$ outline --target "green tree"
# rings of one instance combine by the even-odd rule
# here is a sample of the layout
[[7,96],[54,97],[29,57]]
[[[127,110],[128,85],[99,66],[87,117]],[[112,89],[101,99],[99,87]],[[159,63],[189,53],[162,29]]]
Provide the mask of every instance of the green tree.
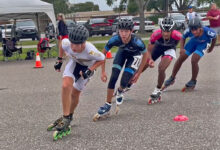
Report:
[[137,15],[138,13],[138,8],[139,8],[135,0],[129,0],[128,4],[127,9],[128,14],[133,15]]
[[55,14],[61,13],[65,13],[64,14],[71,12],[70,11],[67,4],[68,0],[41,0],[49,3],[50,3],[54,5],[54,8]]
[[220,6],[220,0],[213,0],[215,1],[211,0],[198,0],[198,5],[205,4],[209,4],[213,2],[215,2],[218,6],[219,8]]
[[[140,32],[142,33],[146,32],[144,30],[144,12],[146,8],[146,7],[149,3],[151,0],[136,0],[136,2],[138,6],[138,11],[140,18]],[[113,4],[114,0],[106,0],[107,4],[110,6]],[[127,4],[128,2],[128,0],[121,0],[120,3],[120,5]]]
[[94,3],[92,2],[85,2],[87,3],[83,3],[73,4],[75,5],[71,7],[71,11],[75,12],[79,12],[94,11],[99,11],[99,6],[98,5],[94,5]]

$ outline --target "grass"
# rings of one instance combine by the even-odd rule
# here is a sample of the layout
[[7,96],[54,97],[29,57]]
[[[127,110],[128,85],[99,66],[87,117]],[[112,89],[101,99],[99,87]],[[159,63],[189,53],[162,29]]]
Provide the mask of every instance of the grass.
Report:
[[[16,60],[25,60],[27,52],[30,50],[35,50],[33,51],[37,52],[37,49],[35,48],[25,48],[27,49],[23,49],[23,53],[21,54],[19,58],[15,55],[12,55],[14,56],[8,58],[9,61]],[[90,38],[90,42],[92,39],[93,41],[100,40],[107,40],[112,36],[106,36],[104,37],[94,37]],[[37,45],[38,41],[22,41],[22,45]],[[96,43],[98,44],[94,44],[99,51],[102,51],[105,46],[106,43]],[[55,48],[54,47],[51,51],[51,57],[57,57],[58,55],[58,50]],[[112,54],[113,53],[117,52],[118,48],[119,47],[113,47],[111,50]],[[0,52],[0,61],[4,60],[4,58],[1,50]],[[47,52],[43,54],[41,54],[41,58],[47,58]],[[144,44],[147,46],[149,41],[150,40],[144,40]],[[145,35],[146,36],[142,35],[139,35],[145,37],[147,36]],[[178,49],[179,47],[179,43],[177,47]],[[147,35],[150,34],[152,33],[147,33]]]
[[[37,49],[38,48],[24,48],[26,49],[22,49],[22,54],[20,54],[20,56],[16,53],[13,54],[12,57],[8,57],[7,59],[8,61],[21,60],[25,60],[26,56],[27,56],[27,52],[33,50],[34,50],[34,51],[36,55]],[[54,48],[50,50],[50,57],[57,57],[58,55],[56,48]],[[48,53],[46,52],[44,53],[40,53],[40,57],[43,59],[46,58],[48,58]],[[5,60],[3,55],[2,52],[4,51],[0,51],[0,61],[4,61]]]

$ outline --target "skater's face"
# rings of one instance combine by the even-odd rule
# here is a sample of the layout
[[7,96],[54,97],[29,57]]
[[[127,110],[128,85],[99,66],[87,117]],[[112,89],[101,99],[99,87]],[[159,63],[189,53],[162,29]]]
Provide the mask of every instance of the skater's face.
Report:
[[193,8],[188,9],[189,12],[192,13],[193,12]]
[[201,32],[202,32],[201,29],[202,28],[196,28],[198,29],[193,29],[191,30],[192,34],[196,37],[200,36]]
[[171,31],[167,32],[168,31],[162,31],[162,33],[163,39],[167,40],[170,39],[171,33]]
[[119,34],[121,38],[123,43],[129,43],[132,31],[133,30],[128,30],[120,29],[119,32]]
[[81,44],[77,44],[71,43],[71,48],[73,52],[80,53],[85,49],[85,42]]

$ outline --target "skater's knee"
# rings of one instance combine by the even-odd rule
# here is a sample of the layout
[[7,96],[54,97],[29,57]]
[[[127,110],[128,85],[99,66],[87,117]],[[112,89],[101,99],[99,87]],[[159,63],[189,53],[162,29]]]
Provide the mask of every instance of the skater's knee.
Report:
[[191,64],[193,65],[197,65],[198,64],[198,60],[196,59],[191,59]]
[[63,82],[62,87],[62,89],[67,90],[72,90],[73,86],[73,83],[71,82]]
[[112,68],[112,72],[110,80],[108,86],[109,89],[114,89],[115,87],[115,85],[117,81],[118,77],[120,73],[120,70],[116,68]]

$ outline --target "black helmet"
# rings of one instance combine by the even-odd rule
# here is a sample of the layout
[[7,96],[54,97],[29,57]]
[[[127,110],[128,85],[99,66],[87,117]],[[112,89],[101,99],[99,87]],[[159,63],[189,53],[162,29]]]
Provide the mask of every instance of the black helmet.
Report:
[[165,17],[160,24],[160,27],[162,31],[164,31],[169,32],[173,30],[175,26],[175,23],[171,17]]
[[74,28],[74,29],[71,30],[69,34],[69,39],[71,43],[78,44],[84,43],[88,38],[89,37],[89,33],[88,31],[84,26],[80,25],[76,25]]
[[197,17],[194,18],[189,20],[189,24],[188,25],[190,30],[197,30],[198,28],[202,28],[202,24],[201,20]]
[[134,25],[133,21],[130,19],[120,19],[118,25],[118,29],[122,29],[131,30],[133,29]]

